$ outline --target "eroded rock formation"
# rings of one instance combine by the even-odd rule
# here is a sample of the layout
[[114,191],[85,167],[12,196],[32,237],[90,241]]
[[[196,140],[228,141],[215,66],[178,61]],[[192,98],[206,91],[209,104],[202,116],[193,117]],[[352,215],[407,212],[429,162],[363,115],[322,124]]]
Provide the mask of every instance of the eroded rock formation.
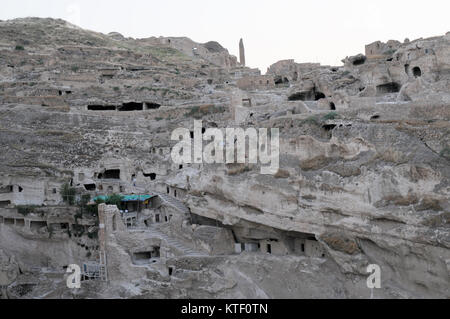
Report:
[[[341,68],[286,60],[272,64],[266,75],[242,65],[217,42],[198,43],[186,38],[127,39],[115,32],[106,35],[80,29],[60,20],[29,18],[0,22],[0,245],[2,261],[13,257],[18,276],[9,284],[8,297],[72,298],[76,297],[171,298],[370,298],[371,292],[366,285],[368,264],[378,264],[382,270],[382,288],[372,292],[376,298],[450,298],[450,164],[450,35],[410,41],[368,44],[365,53],[345,58]],[[173,129],[187,127],[194,139],[194,120],[202,120],[203,129],[233,127],[279,128],[280,132],[280,168],[275,175],[261,175],[260,164],[176,164],[171,157]],[[105,265],[108,282],[83,280],[81,290],[72,291],[65,286],[65,267],[71,264],[91,266]],[[118,206],[102,205],[92,211],[80,202],[85,194],[91,202],[95,197],[116,194],[130,196]],[[84,279],[99,279],[104,275],[83,269]],[[75,190],[65,199],[60,189],[66,184]]]

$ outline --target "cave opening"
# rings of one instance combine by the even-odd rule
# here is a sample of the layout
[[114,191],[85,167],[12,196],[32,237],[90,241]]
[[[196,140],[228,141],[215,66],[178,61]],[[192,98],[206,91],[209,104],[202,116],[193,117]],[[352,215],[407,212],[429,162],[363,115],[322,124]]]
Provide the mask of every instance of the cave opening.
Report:
[[120,169],[114,169],[110,170],[106,170],[103,174],[101,172],[98,176],[99,179],[120,179]]
[[324,94],[321,92],[315,92],[314,96],[314,100],[317,101],[321,99],[322,99],[326,98],[325,94]]
[[398,83],[394,82],[389,82],[391,83],[387,83],[380,85],[377,86],[376,89],[378,95],[382,95],[392,93],[398,93],[400,90],[400,86]]
[[362,56],[357,58],[353,61],[353,65],[356,66],[363,65],[366,61],[366,57],[364,56]]
[[321,99],[326,98],[325,94],[319,91],[316,91],[315,88],[314,89],[307,91],[297,92],[289,96],[288,99],[290,101],[317,101]]
[[303,101],[312,100],[312,98],[310,98],[310,92],[298,92],[289,96],[288,99],[290,101]]
[[12,193],[13,191],[13,186],[11,185],[10,185],[0,188],[0,193]]
[[275,84],[277,85],[288,84],[289,82],[289,80],[285,77],[280,76],[276,76],[274,79]]
[[143,111],[143,103],[131,102],[127,103],[123,103],[122,105],[118,110],[122,112],[125,111]]
[[96,189],[96,184],[85,184],[84,186],[87,191],[95,191]]
[[146,105],[147,109],[158,109],[162,106],[160,104],[156,103],[151,103],[147,102]]
[[114,111],[116,110],[116,106],[110,105],[88,105],[88,110],[93,111]]
[[336,107],[334,102],[330,102],[329,106],[330,104],[330,109],[332,110],[336,110]]
[[152,181],[155,180],[157,175],[155,173],[152,173],[148,174],[144,174],[144,177],[149,177]]
[[421,69],[419,67],[415,67],[412,69],[414,77],[421,77],[422,73]]
[[4,201],[0,201],[0,208],[4,208],[10,205],[11,203],[11,201],[10,200],[6,200]]

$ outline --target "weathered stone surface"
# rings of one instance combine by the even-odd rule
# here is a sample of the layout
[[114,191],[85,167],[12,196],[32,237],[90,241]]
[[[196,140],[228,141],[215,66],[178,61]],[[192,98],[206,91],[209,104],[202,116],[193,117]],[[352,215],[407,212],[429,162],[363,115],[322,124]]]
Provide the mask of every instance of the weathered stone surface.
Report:
[[[30,18],[0,22],[0,210],[0,248],[22,272],[9,294],[19,297],[68,298],[82,297],[127,298],[371,298],[366,284],[368,264],[379,264],[382,270],[382,289],[373,292],[380,298],[449,298],[450,230],[449,226],[450,170],[450,36],[409,41],[368,44],[365,53],[345,58],[343,66],[337,67],[283,60],[271,65],[266,75],[241,65],[218,42],[197,43],[187,38],[128,39],[117,33],[106,35],[76,28],[61,20]],[[202,120],[204,128],[243,127],[280,128],[280,167],[275,175],[260,175],[260,164],[175,164],[170,154],[175,143],[170,137],[175,128],[185,127],[194,133],[194,120]],[[105,219],[101,226],[95,214],[80,213],[80,207],[65,205],[59,190],[66,182],[72,185],[78,195],[156,194],[156,207],[144,207],[129,228],[116,206],[100,205]],[[110,283],[86,282],[78,293],[71,293],[63,284],[65,265],[99,261],[102,246],[105,250]],[[105,230],[103,247],[96,236],[99,229]],[[40,274],[38,282],[26,279],[33,274]]]

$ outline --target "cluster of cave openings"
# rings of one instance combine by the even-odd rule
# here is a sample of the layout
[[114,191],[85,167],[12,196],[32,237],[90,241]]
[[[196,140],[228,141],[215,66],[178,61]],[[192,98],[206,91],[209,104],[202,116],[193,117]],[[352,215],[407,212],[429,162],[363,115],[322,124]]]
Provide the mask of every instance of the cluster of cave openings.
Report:
[[143,111],[144,107],[144,103],[130,102],[128,103],[123,103],[118,109],[118,111]]
[[400,86],[398,83],[394,82],[384,84],[376,86],[377,95],[382,95],[392,93],[398,93],[400,90]]
[[98,179],[120,179],[120,169],[113,169],[109,170],[105,170],[105,172],[101,173],[98,174]]
[[88,110],[95,111],[114,111],[116,110],[116,106],[112,105],[88,105]]

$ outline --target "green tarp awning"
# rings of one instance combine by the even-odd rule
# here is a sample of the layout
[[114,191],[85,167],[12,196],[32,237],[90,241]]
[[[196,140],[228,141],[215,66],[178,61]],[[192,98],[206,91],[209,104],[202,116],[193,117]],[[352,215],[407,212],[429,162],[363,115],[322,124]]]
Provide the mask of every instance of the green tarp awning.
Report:
[[[122,202],[136,201],[140,201],[142,202],[154,197],[156,196],[154,195],[122,195]],[[93,199],[94,202],[98,200],[108,201],[109,196],[106,196],[102,195],[94,198]]]

